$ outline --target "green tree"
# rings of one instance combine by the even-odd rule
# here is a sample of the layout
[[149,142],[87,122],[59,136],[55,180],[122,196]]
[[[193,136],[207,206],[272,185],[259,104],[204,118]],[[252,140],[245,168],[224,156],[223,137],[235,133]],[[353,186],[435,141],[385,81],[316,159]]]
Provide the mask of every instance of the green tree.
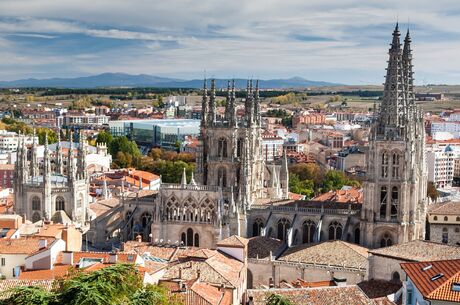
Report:
[[327,192],[331,190],[337,190],[341,188],[345,185],[351,186],[354,187],[359,187],[360,185],[359,181],[354,180],[352,179],[348,179],[344,173],[340,171],[335,170],[331,170],[326,173],[326,174],[324,178],[321,192]]
[[112,156],[114,163],[120,167],[128,167],[136,165],[140,163],[141,153],[137,145],[134,141],[130,141],[127,137],[123,136],[124,137],[117,137],[112,140],[108,145],[108,149]]
[[113,138],[112,134],[106,131],[102,131],[100,132],[99,132],[96,139],[96,143],[104,143],[108,145],[112,142],[114,138]]
[[277,294],[271,294],[267,299],[267,305],[293,305],[291,301],[284,296]]
[[291,173],[290,172],[289,179],[289,188],[291,192],[304,195],[308,198],[306,199],[312,198],[314,194],[314,184],[312,180],[304,179],[306,180],[301,180],[298,175]]
[[42,145],[45,143],[45,137],[47,136],[49,145],[50,144],[55,143],[58,141],[58,136],[56,132],[50,129],[46,128],[38,128],[36,131],[36,135],[38,136],[39,144]]
[[69,277],[58,280],[53,289],[49,292],[40,287],[19,287],[8,290],[2,294],[4,298],[0,303],[3,305],[33,305],[37,304],[54,305],[62,304],[79,305],[117,305],[121,304],[132,305],[150,304],[159,305],[168,305],[173,304],[167,294],[165,289],[157,286],[148,285],[144,287],[141,275],[135,266],[130,264],[117,264],[92,272],[83,272],[79,270],[72,272]]

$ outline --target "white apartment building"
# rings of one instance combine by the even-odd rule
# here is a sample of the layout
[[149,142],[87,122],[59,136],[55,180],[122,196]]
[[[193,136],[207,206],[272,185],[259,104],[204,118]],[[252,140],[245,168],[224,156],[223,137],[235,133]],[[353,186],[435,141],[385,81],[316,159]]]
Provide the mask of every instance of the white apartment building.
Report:
[[67,115],[57,117],[57,127],[68,126],[101,126],[109,123],[109,117],[105,115],[85,114],[79,115],[75,115],[65,114]]
[[460,138],[460,121],[435,121],[431,122],[431,134],[438,132],[447,132],[451,133],[454,137],[455,138]]
[[276,136],[264,137],[263,135],[262,140],[262,144],[263,158],[268,162],[272,161],[277,158],[281,157],[283,152],[283,146],[284,142],[283,138]]
[[460,158],[460,147],[448,145],[446,146],[434,145],[429,147],[427,153],[428,177],[428,181],[433,182],[437,188],[443,188],[452,186],[452,182],[454,177],[454,172],[455,164],[456,160]]
[[[16,152],[18,147],[18,134],[15,132],[11,132],[4,130],[0,130],[0,152],[3,153]],[[26,145],[31,145],[33,142],[34,137],[32,136],[28,136],[23,139],[26,141]],[[38,138],[36,135],[35,139],[38,144]]]

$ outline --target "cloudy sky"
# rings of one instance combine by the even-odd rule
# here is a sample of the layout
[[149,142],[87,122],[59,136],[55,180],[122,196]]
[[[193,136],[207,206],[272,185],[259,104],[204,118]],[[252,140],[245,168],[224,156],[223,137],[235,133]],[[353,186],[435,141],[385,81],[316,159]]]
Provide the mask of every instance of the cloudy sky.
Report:
[[0,81],[32,77],[39,78],[84,76],[107,72],[121,72],[183,78],[202,78],[204,69],[209,77],[253,77],[265,79],[298,76],[310,79],[361,85],[382,83],[392,29],[397,19],[404,30],[410,25],[413,42],[416,83],[420,84],[437,83],[460,84],[460,0],[368,0],[364,1],[342,0],[126,0],[0,0]]

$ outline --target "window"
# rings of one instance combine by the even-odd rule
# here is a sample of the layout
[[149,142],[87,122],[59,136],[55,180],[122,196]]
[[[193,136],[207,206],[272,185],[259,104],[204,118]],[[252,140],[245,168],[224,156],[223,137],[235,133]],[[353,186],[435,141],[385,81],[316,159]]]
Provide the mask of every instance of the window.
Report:
[[340,240],[342,236],[342,226],[339,222],[335,221],[329,225],[329,240]]
[[35,223],[41,220],[41,217],[39,212],[34,212],[32,216],[32,222]]
[[218,141],[218,157],[221,157],[226,158],[227,156],[227,140],[224,138],[220,138]]
[[278,221],[278,234],[277,238],[281,240],[286,241],[287,237],[288,230],[290,227],[290,221],[285,218],[283,218]]
[[360,244],[360,229],[358,226],[355,230],[354,240],[355,244]]
[[399,192],[397,187],[395,185],[392,189],[391,200],[391,213],[390,215],[392,220],[397,219],[398,213],[398,212]]
[[444,218],[444,221],[448,221],[448,217],[446,215]]
[[243,148],[243,139],[241,138],[239,138],[237,142],[237,157],[241,157],[242,156]]
[[399,154],[395,153],[393,153],[392,172],[392,177],[395,178],[399,178],[399,174],[400,158]]
[[413,305],[413,292],[411,288],[408,288],[407,290],[406,301],[406,305]]
[[254,221],[253,226],[253,236],[260,236],[261,234],[262,229],[263,225],[263,220],[259,218],[258,218]]
[[217,180],[218,185],[222,187],[226,187],[227,185],[227,177],[226,168],[222,167],[221,166],[218,170],[218,182]]
[[187,228],[187,233],[186,237],[187,237],[186,241],[186,245],[189,246],[193,246],[193,231],[190,227],[188,230]]
[[439,220],[438,219],[437,215],[436,217],[435,215],[433,219],[435,220],[433,221],[435,221]]
[[195,247],[199,247],[199,237],[198,233],[195,233],[194,238],[194,245]]
[[387,247],[392,245],[393,244],[392,241],[391,236],[387,233],[385,233],[382,238],[380,243],[380,247]]
[[388,177],[388,154],[389,153],[385,152],[382,154],[381,161],[381,177],[385,178]]
[[458,233],[460,232],[460,228],[456,227],[458,228],[455,228],[455,232]]
[[6,259],[5,258],[1,258],[1,266],[5,266],[6,264]]
[[456,221],[460,221],[460,217],[458,215],[456,218]]
[[303,223],[303,231],[302,242],[305,243],[310,243],[314,242],[314,237],[316,226],[316,225],[313,221],[309,220],[308,220]]
[[385,219],[386,218],[387,202],[387,188],[386,186],[382,186],[381,188],[380,199],[380,217],[381,219]]
[[442,231],[442,243],[447,244],[448,242],[448,228],[443,228]]
[[35,195],[32,199],[32,210],[36,211],[40,211],[41,210],[41,206],[40,199],[36,196]]
[[142,223],[142,227],[145,228],[150,224],[152,217],[149,213],[146,212],[142,214],[141,219]]
[[65,202],[63,197],[60,196],[56,198],[55,205],[55,209],[56,211],[65,210]]
[[400,281],[400,276],[398,272],[396,270],[394,273],[393,271],[392,278],[392,282],[399,283]]

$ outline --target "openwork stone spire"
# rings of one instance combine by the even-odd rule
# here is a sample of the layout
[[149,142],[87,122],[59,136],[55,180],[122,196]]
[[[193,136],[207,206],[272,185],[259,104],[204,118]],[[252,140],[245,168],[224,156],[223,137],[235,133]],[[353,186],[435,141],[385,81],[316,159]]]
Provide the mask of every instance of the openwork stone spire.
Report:
[[401,46],[400,41],[400,34],[398,24],[396,24],[390,49],[389,50],[389,58],[382,104],[380,109],[379,124],[377,132],[377,136],[382,136],[387,139],[396,139],[403,136],[406,122],[406,97],[405,93],[406,91],[404,71]]
[[207,84],[207,80],[205,77],[203,87],[202,106],[201,119],[201,127],[203,128],[207,126],[208,122],[208,120],[207,120],[209,108],[208,107],[208,101]]

